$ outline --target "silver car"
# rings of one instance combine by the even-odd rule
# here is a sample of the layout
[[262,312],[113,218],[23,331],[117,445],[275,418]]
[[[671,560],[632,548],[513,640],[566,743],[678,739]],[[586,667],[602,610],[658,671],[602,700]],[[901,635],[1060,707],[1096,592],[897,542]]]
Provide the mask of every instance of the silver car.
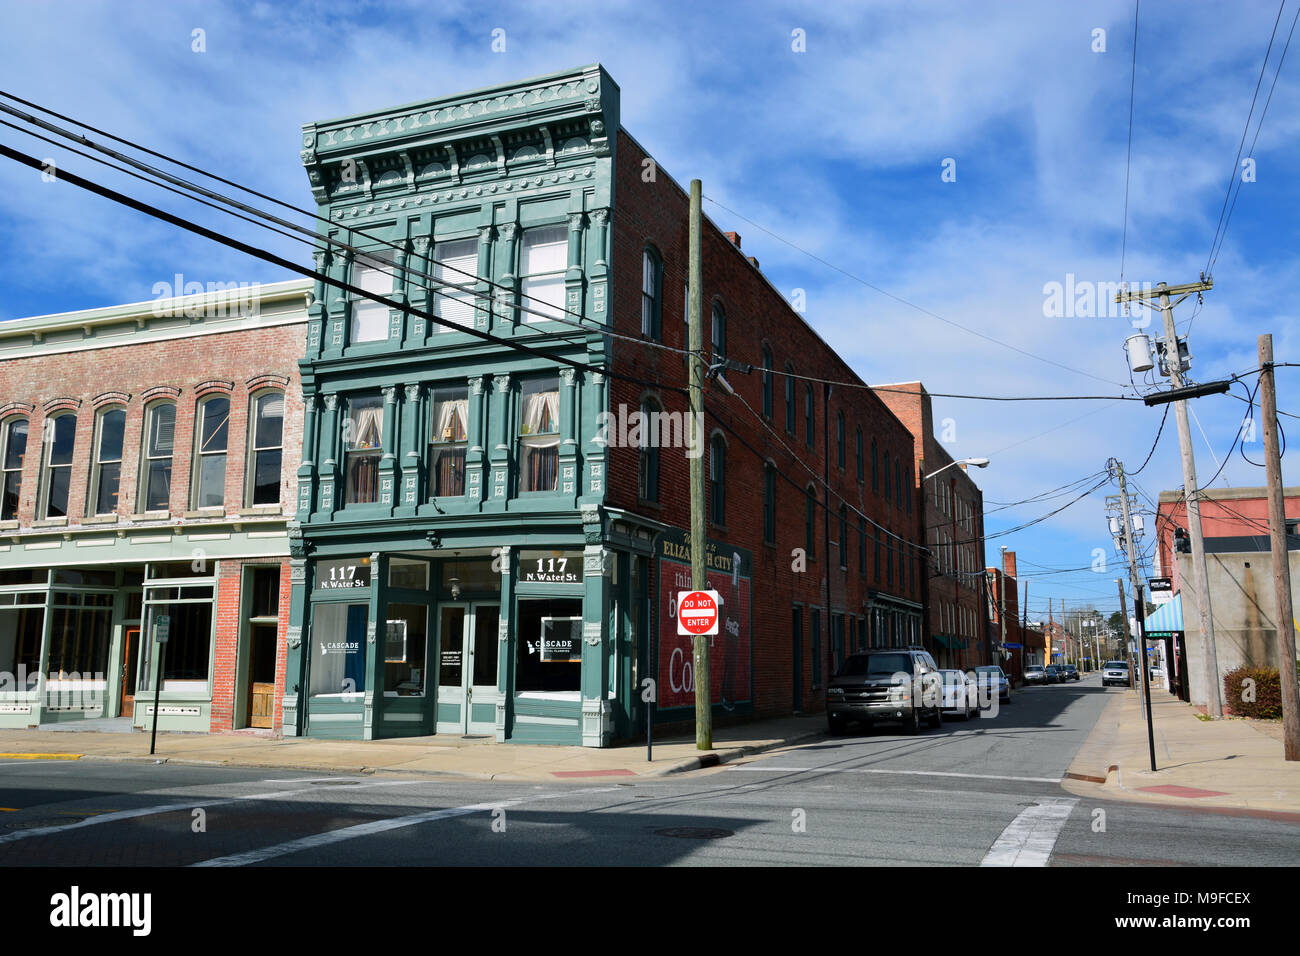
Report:
[[1126,661],[1116,660],[1107,663],[1103,666],[1102,677],[1103,686],[1115,685],[1126,686],[1130,683],[1129,666]]
[[972,715],[980,712],[977,684],[973,674],[953,669],[940,670],[943,697],[942,710],[945,715],[952,714],[960,717],[964,720],[969,720]]

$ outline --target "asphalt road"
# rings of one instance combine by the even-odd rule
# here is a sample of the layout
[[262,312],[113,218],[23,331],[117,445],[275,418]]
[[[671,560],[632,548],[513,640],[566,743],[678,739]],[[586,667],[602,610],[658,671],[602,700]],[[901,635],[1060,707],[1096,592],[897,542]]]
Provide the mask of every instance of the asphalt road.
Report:
[[562,865],[1114,865],[1294,865],[1300,857],[1300,824],[1199,811],[1087,800],[1064,792],[1058,782],[1096,721],[1108,693],[1094,676],[1076,684],[1020,689],[996,715],[949,723],[913,737],[885,728],[832,737],[706,771],[628,782],[615,778],[545,784],[488,782],[406,775],[344,775],[94,761],[2,761],[0,770],[0,866],[143,866]]

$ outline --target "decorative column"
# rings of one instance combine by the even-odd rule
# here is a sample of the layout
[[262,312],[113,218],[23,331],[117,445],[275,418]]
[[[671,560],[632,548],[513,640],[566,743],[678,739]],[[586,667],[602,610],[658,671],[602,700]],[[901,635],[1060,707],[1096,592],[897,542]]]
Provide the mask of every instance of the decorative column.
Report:
[[606,747],[612,737],[612,706],[607,694],[609,661],[611,644],[608,625],[611,596],[610,578],[614,553],[604,547],[602,522],[597,508],[589,507],[582,512],[584,534],[586,542],[584,549],[584,583],[581,680],[582,704],[581,730],[583,747]]
[[[474,285],[476,294],[475,324],[478,329],[487,331],[489,324],[491,293],[489,284],[485,277],[490,275],[493,228],[490,224],[479,227],[478,265],[476,272],[477,278]],[[460,280],[464,277],[454,277]]]
[[[428,255],[431,239],[427,236],[417,236],[412,241],[413,248],[412,265],[413,273],[417,277],[413,282],[410,299],[414,307],[425,312],[432,312],[432,302],[433,294],[430,290],[433,281],[429,278],[429,259]],[[426,336],[426,320],[418,316],[412,316],[407,341],[413,344],[423,344]]]
[[485,387],[484,377],[476,376],[468,379],[469,393],[469,419],[467,423],[466,484],[466,497],[472,506],[484,498],[483,477],[485,459],[484,448],[486,442],[485,427],[486,416]]
[[[347,326],[349,319],[347,295],[339,286],[331,286],[328,308],[328,327],[327,338],[322,350],[323,354],[339,356],[346,342]],[[346,252],[341,255],[332,257],[333,265],[330,273],[331,277],[341,282],[348,282],[352,274],[352,253]]]
[[[308,307],[307,347],[306,354],[308,358],[318,358],[321,352],[323,330],[329,314],[327,303],[332,297],[333,287],[328,287],[322,279],[316,279],[313,288],[313,300]],[[332,257],[327,249],[318,249],[312,253],[316,271],[327,275],[330,269]]]
[[297,471],[297,479],[298,499],[296,507],[297,519],[301,522],[310,521],[312,503],[315,498],[317,470],[315,461],[317,417],[317,393],[304,394],[304,423],[301,461]]
[[583,315],[582,293],[583,289],[582,237],[585,215],[580,212],[571,212],[568,216],[568,260],[565,281],[566,290],[565,307],[570,315],[563,317],[567,322]]
[[[390,292],[389,297],[400,304],[405,305],[409,302],[408,289],[410,285],[409,275],[405,269],[409,254],[409,242],[398,242],[394,257],[394,289]],[[390,311],[389,342],[401,345],[406,341],[408,335],[406,319],[409,313],[405,311]]]
[[592,211],[590,215],[592,226],[590,237],[590,258],[594,258],[589,274],[591,317],[598,322],[608,322],[606,305],[608,264],[606,257],[606,248],[608,240],[609,209],[601,208]]
[[303,640],[310,592],[307,586],[307,566],[300,528],[290,528],[290,590],[289,621],[286,640],[286,662],[283,688],[282,721],[281,731],[284,736],[301,736],[305,730],[306,707],[300,707],[300,700],[305,701],[307,694],[305,666],[306,658],[303,647]]
[[391,515],[394,504],[394,491],[397,475],[395,447],[396,413],[396,386],[382,387],[383,405],[382,435],[381,442],[382,452],[379,467],[379,475],[380,505],[388,508]]
[[419,434],[420,414],[421,384],[415,383],[405,385],[405,402],[403,408],[400,448],[401,456],[401,493],[399,506],[394,511],[399,514],[413,516],[419,502],[418,493],[423,466],[423,443]]
[[576,499],[577,491],[577,460],[576,417],[577,403],[575,386],[576,370],[571,367],[565,367],[560,370],[561,389],[559,414],[560,418],[561,441],[558,454],[559,486],[560,492],[569,499]]
[[320,452],[324,456],[320,471],[320,488],[317,514],[329,518],[337,508],[337,497],[335,487],[339,477],[339,396],[335,393],[329,393],[323,396],[325,411],[320,438]]
[[511,420],[510,409],[512,380],[510,374],[493,377],[492,418],[495,425],[496,442],[490,453],[490,489],[486,493],[487,503],[497,510],[503,510],[509,494],[509,476],[511,460]]
[[515,656],[513,652],[515,631],[514,618],[514,576],[512,569],[515,554],[511,546],[505,544],[500,548],[499,557],[501,573],[500,608],[497,639],[498,643],[498,686],[501,696],[496,705],[495,732],[497,742],[504,742],[511,736],[514,714]]
[[[584,488],[580,490],[580,497],[587,499],[604,500],[604,471],[607,451],[602,444],[593,441],[588,444],[589,450],[585,456],[585,464],[586,476],[584,482]],[[588,391],[591,396],[591,403],[584,403],[583,411],[591,417],[589,434],[594,438],[598,435],[595,418],[600,412],[606,410],[606,376],[600,372],[592,372]]]
[[376,683],[383,679],[384,669],[380,661],[383,646],[378,639],[378,622],[383,614],[385,597],[383,592],[386,581],[387,557],[376,551],[370,554],[371,568],[365,673],[365,685],[363,695],[363,716],[362,739],[374,740],[376,697],[382,698],[382,687],[377,692]]
[[500,260],[503,270],[497,280],[498,286],[495,292],[496,307],[494,311],[496,316],[494,327],[498,325],[505,327],[511,326],[515,320],[514,312],[516,281],[515,266],[516,244],[518,225],[512,221],[498,225],[498,231],[500,242]]

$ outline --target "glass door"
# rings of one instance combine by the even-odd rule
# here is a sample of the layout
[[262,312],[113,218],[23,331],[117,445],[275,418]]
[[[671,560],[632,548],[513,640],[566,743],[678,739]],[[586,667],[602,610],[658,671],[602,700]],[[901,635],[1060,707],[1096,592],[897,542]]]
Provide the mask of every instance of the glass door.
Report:
[[439,607],[438,631],[437,733],[463,734],[467,732],[469,689],[465,680],[468,671],[466,657],[468,630],[468,606],[461,604],[444,604]]
[[496,707],[501,697],[497,684],[499,604],[442,604],[439,610],[439,644],[437,718],[437,733],[490,734],[495,731]]
[[473,625],[470,640],[470,664],[466,675],[470,681],[469,696],[468,732],[475,734],[491,734],[495,732],[496,708],[502,697],[498,690],[499,604],[475,604],[472,609]]

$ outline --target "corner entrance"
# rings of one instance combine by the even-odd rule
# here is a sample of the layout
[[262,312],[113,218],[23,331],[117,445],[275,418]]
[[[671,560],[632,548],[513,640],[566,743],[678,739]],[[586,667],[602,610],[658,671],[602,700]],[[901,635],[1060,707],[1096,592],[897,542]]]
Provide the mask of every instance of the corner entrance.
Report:
[[140,632],[140,627],[127,627],[124,632],[122,679],[119,716],[126,718],[133,718],[137,671],[137,660]]
[[495,732],[496,708],[501,698],[497,683],[499,604],[441,604],[438,617],[438,651],[437,732],[452,734],[491,734]]

